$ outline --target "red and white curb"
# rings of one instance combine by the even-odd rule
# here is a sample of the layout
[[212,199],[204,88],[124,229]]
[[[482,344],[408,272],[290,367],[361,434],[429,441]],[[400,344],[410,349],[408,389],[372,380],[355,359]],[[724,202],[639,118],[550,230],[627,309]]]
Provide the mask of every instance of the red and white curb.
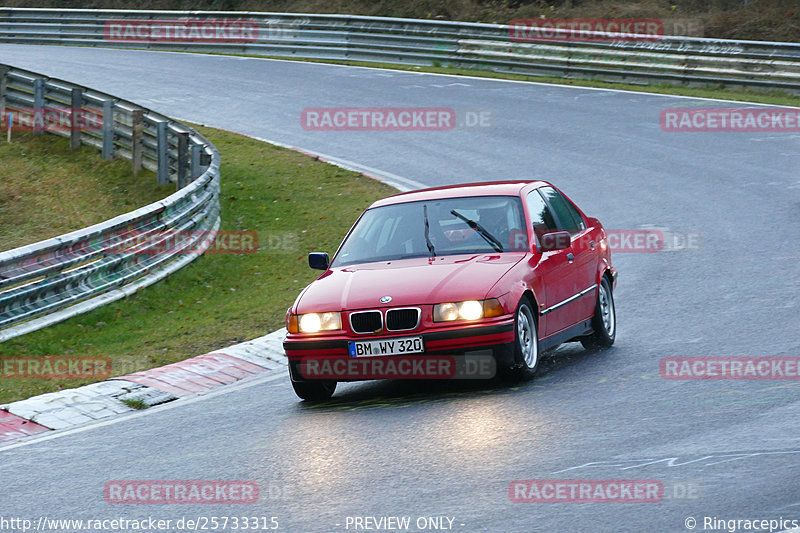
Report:
[[262,337],[176,363],[127,375],[80,387],[41,395],[0,406],[0,443],[14,441],[51,430],[64,429],[104,419],[136,410],[124,402],[132,400],[151,406],[208,391],[253,375],[287,367],[282,344],[287,330],[282,329]]
[[40,433],[48,430],[48,428],[7,412],[0,410],[0,442],[16,440]]

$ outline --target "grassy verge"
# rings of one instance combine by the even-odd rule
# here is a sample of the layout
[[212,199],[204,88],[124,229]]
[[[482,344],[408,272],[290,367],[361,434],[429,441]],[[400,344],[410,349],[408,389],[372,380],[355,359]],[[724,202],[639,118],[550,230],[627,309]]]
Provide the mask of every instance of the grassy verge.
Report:
[[[113,376],[177,361],[251,338],[282,327],[284,312],[298,292],[316,276],[306,265],[306,253],[315,249],[332,251],[363,208],[376,199],[395,192],[387,186],[304,155],[227,132],[201,127],[201,131],[222,151],[222,188],[223,230],[256,230],[262,245],[255,254],[230,255],[214,254],[202,256],[188,267],[137,295],[46,329],[0,344],[0,354],[30,356],[57,355],[107,356],[112,359]],[[0,143],[0,161],[23,165],[11,195],[0,180],[0,242],[30,243],[30,234],[42,239],[96,222],[164,196],[168,192],[155,189],[153,175],[141,183],[131,177],[128,162],[102,163],[93,149],[82,149],[78,156],[83,165],[49,175],[73,161],[64,140],[47,136],[39,138],[26,137],[9,146]],[[769,93],[753,90],[651,86],[495,73],[483,70],[404,66],[380,63],[325,61],[329,63],[606,88],[783,105],[800,106],[800,97],[779,92]],[[74,191],[76,211],[96,209],[94,220],[76,222],[75,217],[64,216],[72,223],[55,228],[55,217],[28,217],[30,213],[45,213],[63,203],[28,193],[43,190]],[[0,379],[0,403],[90,382]],[[80,194],[87,190],[111,195],[100,202]],[[53,165],[55,153],[69,160]],[[34,175],[38,186],[29,184]]]
[[[165,280],[133,296],[45,329],[0,344],[0,354],[27,356],[60,355],[111,357],[113,375],[164,365],[262,335],[281,327],[286,310],[301,289],[316,276],[307,266],[307,252],[315,250],[333,251],[361,211],[371,202],[397,191],[376,181],[316,160],[311,157],[228,132],[200,127],[200,131],[218,147],[222,155],[222,230],[256,230],[261,246],[256,254],[206,254]],[[89,380],[57,381],[0,379],[0,403],[84,384]]]
[[122,160],[104,161],[97,154],[97,150],[86,146],[71,152],[68,139],[49,135],[35,136],[31,133],[14,133],[11,143],[7,143],[4,131],[0,144],[0,234],[0,252],[92,225],[158,200],[174,191],[174,185],[157,186],[155,174],[145,170],[133,176],[130,162]]

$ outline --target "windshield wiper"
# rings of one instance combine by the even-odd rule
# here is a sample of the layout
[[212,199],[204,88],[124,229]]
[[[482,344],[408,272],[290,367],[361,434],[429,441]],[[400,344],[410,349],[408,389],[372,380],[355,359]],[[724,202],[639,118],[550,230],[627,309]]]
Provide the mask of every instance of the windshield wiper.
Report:
[[427,204],[423,204],[424,216],[424,234],[428,250],[432,257],[436,257],[435,249],[433,244],[430,239],[430,230],[428,217],[427,212]]
[[454,210],[449,212],[463,221],[471,228],[477,231],[480,236],[484,238],[497,252],[503,252],[503,247],[501,242],[476,221],[470,219]]

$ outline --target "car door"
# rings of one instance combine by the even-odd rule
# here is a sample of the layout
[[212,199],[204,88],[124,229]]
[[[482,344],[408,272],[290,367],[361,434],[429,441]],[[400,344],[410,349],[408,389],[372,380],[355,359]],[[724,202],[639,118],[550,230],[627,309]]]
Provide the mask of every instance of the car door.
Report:
[[551,324],[559,329],[547,329],[548,335],[589,318],[594,312],[596,296],[596,275],[599,256],[599,248],[592,238],[593,228],[588,228],[581,213],[554,187],[546,186],[537,189],[551,210],[559,230],[568,231],[571,237],[571,247],[565,250],[566,267],[560,277],[558,286],[553,289],[556,295],[548,306],[561,305],[554,313],[558,313],[559,320]]
[[[563,250],[543,251],[539,254],[534,254],[531,259],[531,273],[532,279],[528,280],[531,285],[541,287],[537,292],[540,315],[539,332],[540,337],[545,337],[561,330],[570,325],[570,310],[565,306],[556,305],[569,298],[572,285],[570,278],[572,270],[568,257],[570,249]],[[543,234],[558,230],[558,226],[551,209],[542,196],[537,190],[533,190],[526,196],[526,206],[528,213],[528,220],[533,229],[533,237],[536,241],[537,250]]]

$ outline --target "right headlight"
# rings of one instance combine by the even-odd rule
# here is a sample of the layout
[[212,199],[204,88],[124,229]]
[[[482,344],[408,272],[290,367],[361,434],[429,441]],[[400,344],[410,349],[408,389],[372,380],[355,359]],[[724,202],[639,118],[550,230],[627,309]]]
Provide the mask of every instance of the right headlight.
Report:
[[459,302],[447,302],[434,305],[433,312],[433,318],[434,322],[445,322],[461,320],[477,320],[483,318],[487,318],[504,315],[502,306],[498,300],[493,298],[485,300],[470,300]]

